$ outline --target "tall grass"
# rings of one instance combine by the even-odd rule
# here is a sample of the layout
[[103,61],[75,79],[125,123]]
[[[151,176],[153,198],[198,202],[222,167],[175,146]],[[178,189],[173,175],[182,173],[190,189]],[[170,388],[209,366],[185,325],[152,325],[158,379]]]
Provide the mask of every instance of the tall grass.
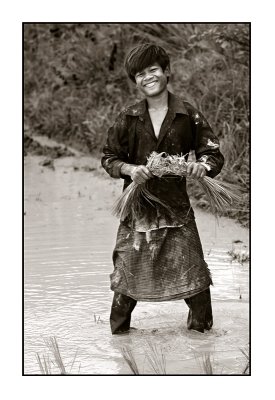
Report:
[[[25,128],[27,133],[43,134],[88,153],[93,153],[99,155],[106,138],[106,132],[120,110],[136,101],[139,96],[134,85],[127,79],[123,65],[124,58],[129,49],[138,43],[152,41],[164,46],[171,56],[171,67],[172,75],[169,85],[171,90],[196,106],[203,112],[220,139],[222,150],[225,156],[225,165],[221,177],[231,183],[240,183],[245,191],[249,190],[249,56],[249,24],[173,24],[169,23],[149,24],[85,24],[78,24],[24,24],[24,60]],[[238,219],[245,225],[248,221],[248,195],[246,205],[239,210],[231,211],[231,216]],[[198,191],[193,197],[200,203],[201,196]],[[204,205],[207,209],[207,200]]]

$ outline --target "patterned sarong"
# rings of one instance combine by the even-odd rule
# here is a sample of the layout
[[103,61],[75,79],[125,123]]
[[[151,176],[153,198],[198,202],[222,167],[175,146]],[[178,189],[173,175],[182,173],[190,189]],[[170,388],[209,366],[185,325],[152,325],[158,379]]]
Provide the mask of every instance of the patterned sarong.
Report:
[[180,227],[161,228],[147,232],[139,232],[132,230],[125,224],[121,223],[118,230],[116,245],[113,253],[114,271],[110,276],[112,290],[126,295],[138,301],[165,301],[175,299],[181,299],[190,297],[207,289],[212,282],[210,272],[204,258],[201,244],[195,221],[193,218]]

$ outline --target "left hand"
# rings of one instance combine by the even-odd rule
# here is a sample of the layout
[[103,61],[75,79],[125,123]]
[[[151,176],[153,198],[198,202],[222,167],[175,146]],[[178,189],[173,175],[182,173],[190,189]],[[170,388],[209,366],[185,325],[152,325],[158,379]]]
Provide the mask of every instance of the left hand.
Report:
[[206,174],[206,168],[202,165],[200,163],[194,162],[189,162],[187,168],[187,176],[193,179],[198,179],[203,178]]

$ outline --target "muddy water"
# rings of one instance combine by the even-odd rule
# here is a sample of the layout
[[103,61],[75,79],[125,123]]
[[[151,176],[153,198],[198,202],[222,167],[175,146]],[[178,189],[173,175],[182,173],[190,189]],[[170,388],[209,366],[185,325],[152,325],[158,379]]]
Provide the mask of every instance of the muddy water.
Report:
[[[207,262],[211,270],[214,284],[212,291],[214,326],[209,333],[203,334],[186,330],[187,307],[184,300],[159,303],[138,303],[131,322],[138,330],[124,336],[111,336],[108,321],[112,295],[109,289],[109,275],[113,268],[111,258],[118,222],[109,212],[113,202],[121,191],[121,181],[111,179],[100,170],[96,160],[81,158],[66,158],[54,161],[54,169],[38,165],[42,158],[34,157],[25,157],[25,363],[25,374],[40,374],[36,354],[54,359],[46,344],[47,338],[56,336],[62,357],[69,372],[75,355],[77,356],[70,373],[93,374],[127,374],[131,373],[121,354],[121,348],[125,346],[132,351],[141,373],[148,374],[155,373],[146,357],[150,352],[150,344],[156,345],[157,352],[165,354],[167,374],[203,374],[202,357],[209,354],[214,374],[241,374],[246,364],[246,360],[240,349],[247,351],[249,338],[249,267],[232,260],[228,253],[234,240],[241,240],[248,245],[248,232],[225,218],[220,219],[218,224],[212,216],[197,209],[196,216]],[[52,373],[58,372],[52,364]]]

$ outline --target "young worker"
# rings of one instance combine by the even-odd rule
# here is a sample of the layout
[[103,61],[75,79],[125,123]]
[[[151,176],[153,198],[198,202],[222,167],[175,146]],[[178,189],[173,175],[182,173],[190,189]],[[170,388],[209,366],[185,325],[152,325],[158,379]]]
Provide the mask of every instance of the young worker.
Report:
[[106,144],[103,151],[102,165],[111,177],[124,179],[124,189],[133,181],[139,184],[145,183],[153,194],[174,210],[170,215],[165,208],[159,205],[155,206],[147,202],[144,208],[144,218],[134,221],[128,219],[120,222],[115,248],[113,253],[114,271],[111,275],[111,288],[114,292],[110,321],[112,334],[129,332],[131,315],[138,300],[157,302],[171,300],[184,299],[189,308],[187,327],[202,332],[211,328],[213,323],[210,291],[209,287],[212,283],[210,272],[204,258],[201,244],[195,221],[194,213],[191,207],[186,189],[186,179],[178,177],[160,178],[154,177],[146,167],[147,159],[151,152],[165,152],[171,155],[187,154],[191,150],[195,150],[196,162],[189,163],[187,172],[190,178],[199,179],[205,176],[215,177],[220,171],[223,165],[224,159],[219,149],[219,142],[203,115],[187,102],[169,92],[167,86],[170,74],[170,64],[168,55],[164,49],[154,44],[143,44],[134,48],[126,58],[125,67],[129,77],[144,96],[143,100],[121,112],[114,124],[109,130]]

